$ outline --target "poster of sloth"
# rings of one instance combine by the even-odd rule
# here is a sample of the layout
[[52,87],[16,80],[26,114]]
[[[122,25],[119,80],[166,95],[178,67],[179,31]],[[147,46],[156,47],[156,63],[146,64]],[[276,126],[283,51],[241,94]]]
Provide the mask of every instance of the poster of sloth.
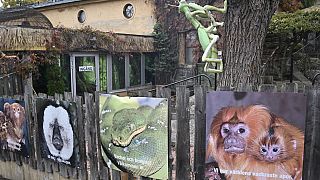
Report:
[[289,93],[227,92],[211,92],[207,93],[206,108],[206,121],[207,125],[206,130],[207,137],[206,144],[206,168],[205,173],[206,179],[249,180],[282,179],[288,179],[301,180],[302,176],[304,145],[304,135],[306,112],[306,98],[303,94],[293,93]]
[[102,149],[103,157],[108,166],[114,169],[129,172],[135,175],[149,177],[159,179],[168,179],[168,104],[167,99],[160,98],[140,97],[120,97],[113,95],[100,95],[100,105],[99,109],[100,113],[100,134],[102,145]]
[[77,155],[79,151],[78,140],[74,131],[74,127],[76,123],[76,105],[74,102],[60,101],[54,101],[47,99],[37,98],[36,103],[37,117],[39,134],[40,149],[42,158],[46,158],[57,162],[69,165],[73,167],[77,166],[79,160]]
[[27,120],[23,101],[15,100],[14,99],[0,98],[0,139],[1,149],[5,149],[7,150],[14,151],[26,157],[29,157],[29,152],[28,129],[28,124]]

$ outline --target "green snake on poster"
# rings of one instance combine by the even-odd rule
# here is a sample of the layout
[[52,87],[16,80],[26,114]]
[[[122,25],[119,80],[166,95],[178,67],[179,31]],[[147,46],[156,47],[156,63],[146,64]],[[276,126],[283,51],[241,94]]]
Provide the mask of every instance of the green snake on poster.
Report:
[[155,174],[161,170],[164,171],[167,162],[163,159],[167,156],[168,143],[167,134],[167,119],[168,117],[166,100],[162,100],[157,106],[153,107],[147,105],[139,106],[134,102],[126,104],[122,106],[118,106],[109,102],[113,98],[107,100],[106,104],[110,106],[106,106],[102,109],[107,109],[105,115],[102,115],[101,130],[101,136],[102,144],[110,154],[112,154],[114,159],[118,165],[122,166],[127,171],[144,176],[149,176]]

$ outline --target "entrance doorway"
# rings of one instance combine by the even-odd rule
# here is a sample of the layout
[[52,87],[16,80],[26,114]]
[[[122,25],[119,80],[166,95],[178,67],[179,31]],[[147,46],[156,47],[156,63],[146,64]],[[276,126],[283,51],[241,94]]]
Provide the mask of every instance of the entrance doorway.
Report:
[[[136,88],[140,86],[144,86],[146,82],[146,63],[148,66],[153,67],[147,64],[153,63],[152,56],[146,58],[145,53],[134,53],[116,54],[102,53],[100,52],[94,53],[73,52],[63,57],[68,59],[66,64],[69,64],[66,66],[62,66],[63,70],[67,75],[66,77],[70,76],[68,84],[71,84],[71,91],[73,96],[83,96],[84,92],[95,93],[95,91],[103,93],[112,93],[116,91],[125,91]],[[70,64],[70,75],[68,69]],[[148,77],[152,78],[152,74]]]
[[71,81],[71,85],[72,95],[75,96],[77,95],[82,97],[84,92],[94,93],[95,91],[99,91],[99,54],[89,53],[74,53],[70,54]]

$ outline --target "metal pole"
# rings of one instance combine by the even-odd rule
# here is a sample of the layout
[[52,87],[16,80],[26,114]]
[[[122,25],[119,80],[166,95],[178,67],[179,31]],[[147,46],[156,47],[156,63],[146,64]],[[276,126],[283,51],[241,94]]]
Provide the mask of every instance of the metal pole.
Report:
[[290,53],[290,58],[289,56],[290,60],[290,64],[291,62],[290,67],[290,83],[294,82],[293,81],[293,66],[294,68],[293,64],[293,60],[291,52]]

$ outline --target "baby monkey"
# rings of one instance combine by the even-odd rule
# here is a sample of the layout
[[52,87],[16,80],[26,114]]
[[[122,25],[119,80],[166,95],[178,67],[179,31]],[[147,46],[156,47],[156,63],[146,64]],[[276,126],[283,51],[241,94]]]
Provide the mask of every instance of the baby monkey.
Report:
[[255,156],[259,159],[263,161],[272,162],[281,161],[287,159],[292,158],[295,153],[297,149],[297,140],[292,137],[287,133],[286,133],[284,129],[277,127],[271,127],[269,130],[268,135],[261,139],[259,143],[259,148],[260,146],[259,152]]
[[294,179],[301,179],[302,174],[303,160],[304,136],[302,132],[297,128],[278,117],[277,116],[274,123],[270,126],[269,131],[264,134],[261,138],[258,138],[258,141],[254,143],[255,145],[251,146],[249,153],[256,159],[267,163],[271,163],[280,167]]

